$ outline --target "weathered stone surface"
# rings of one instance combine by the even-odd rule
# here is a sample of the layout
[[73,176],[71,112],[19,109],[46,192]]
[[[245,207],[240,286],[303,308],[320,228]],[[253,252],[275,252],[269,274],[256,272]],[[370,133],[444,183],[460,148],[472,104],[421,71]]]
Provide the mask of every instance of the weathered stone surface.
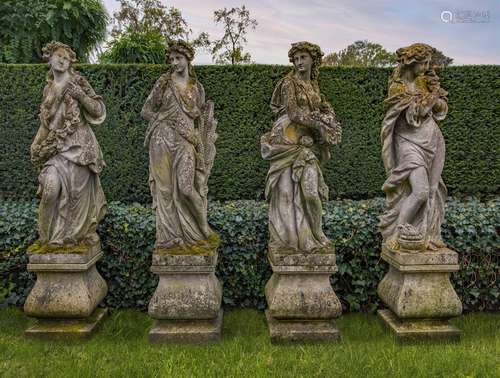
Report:
[[336,327],[334,320],[331,319],[320,321],[288,320],[283,320],[277,319],[271,316],[269,310],[266,310],[266,317],[269,329],[271,341],[275,343],[302,342],[326,342],[339,341],[341,336],[339,331]]
[[458,262],[458,253],[447,248],[443,248],[436,251],[425,251],[416,253],[412,253],[391,249],[384,243],[382,246],[382,259],[383,259],[393,266],[402,271],[413,272],[420,272],[447,271],[451,272],[458,271],[459,267]]
[[264,159],[270,161],[270,168],[266,180],[265,196],[269,203],[269,232],[268,257],[274,273],[266,285],[265,292],[268,305],[267,316],[272,340],[304,341],[323,340],[336,337],[337,331],[331,329],[330,320],[341,314],[341,305],[330,284],[329,276],[337,270],[334,246],[324,233],[322,227],[322,202],[328,195],[328,188],[323,179],[318,161],[324,162],[330,158],[329,147],[341,142],[341,127],[331,107],[320,93],[317,79],[323,53],[318,45],[303,41],[293,44],[288,54],[294,69],[276,84],[271,101],[271,107],[276,116],[272,130],[261,137],[261,154]]
[[461,336],[461,331],[453,325],[449,324],[447,319],[400,319],[390,310],[386,309],[384,310],[379,310],[377,314],[385,326],[389,328],[397,340],[403,342],[436,340],[437,341],[459,341]]
[[289,274],[273,273],[265,288],[265,292],[270,315],[273,317],[281,319],[328,319],[340,316],[341,312],[341,305],[330,283],[329,279],[330,273],[322,274],[308,274],[293,272],[296,274]]
[[[458,270],[458,266],[455,262],[456,253],[447,249],[429,252],[419,258],[412,253],[389,250],[385,245],[383,249],[382,258],[390,264],[389,271],[378,286],[378,293],[383,302],[400,318],[448,318],[460,315],[462,311],[462,305],[450,281],[450,272]],[[431,263],[440,262],[439,266]],[[407,259],[411,264],[406,264]],[[441,263],[446,261],[450,264]]]
[[25,335],[29,337],[47,339],[58,339],[62,340],[81,339],[86,339],[90,337],[107,314],[107,309],[96,309],[89,317],[81,319],[39,319],[36,324],[25,330]]
[[151,317],[155,319],[210,319],[216,317],[221,306],[222,290],[220,283],[214,273],[188,273],[184,272],[179,274],[165,273],[161,273],[157,288],[149,304],[148,312]]
[[[66,253],[29,253],[29,262],[28,269],[34,270],[35,269],[41,270],[43,268],[40,264],[49,264],[53,266],[52,264],[87,264],[94,256],[102,254],[99,241],[91,245],[87,246],[87,250],[84,252],[72,252],[71,249]],[[40,265],[30,265],[32,264],[38,264]]]
[[[292,262],[284,264],[291,266],[297,264],[297,259],[310,259],[304,252],[312,253],[323,250],[326,254],[332,245],[322,229],[322,201],[328,197],[328,188],[323,178],[319,161],[323,163],[331,158],[329,148],[334,145],[340,143],[342,129],[331,106],[319,90],[318,77],[323,55],[320,46],[306,41],[293,43],[288,53],[290,61],[294,65],[292,70],[276,84],[271,100],[271,108],[275,117],[272,129],[261,137],[261,157],[271,163],[266,179],[265,195],[269,203],[269,248],[275,251],[290,250],[301,251],[289,257],[276,255],[276,259],[283,258]],[[315,254],[314,259],[322,257]],[[308,265],[305,261],[299,265]]]
[[107,284],[97,271],[94,263],[103,255],[100,251],[79,256],[83,260],[76,260],[74,254],[63,254],[29,255],[28,271],[37,272],[37,280],[26,300],[24,310],[27,315],[42,318],[84,318],[91,315],[107,293]]
[[41,105],[39,117],[41,123],[31,146],[31,160],[39,171],[39,190],[40,200],[38,208],[38,229],[39,239],[36,244],[42,250],[73,245],[91,244],[98,240],[96,229],[99,222],[104,216],[106,211],[106,199],[100,183],[99,176],[105,164],[101,150],[91,126],[102,124],[106,117],[106,108],[101,96],[97,95],[87,80],[71,67],[77,60],[76,54],[68,45],[53,40],[42,48],[42,58],[48,62],[49,71]]
[[192,320],[157,320],[154,325],[149,334],[149,340],[153,343],[198,343],[215,342],[220,340],[222,331],[223,315],[223,310],[220,308],[215,318],[202,320],[198,319]]
[[425,253],[426,249],[435,250],[445,247],[441,235],[441,226],[444,220],[445,203],[447,192],[441,176],[445,160],[445,141],[438,123],[444,120],[448,111],[448,93],[440,85],[440,80],[431,63],[434,49],[427,44],[416,43],[406,47],[399,48],[396,52],[398,64],[389,80],[388,96],[385,102],[386,114],[382,123],[381,137],[382,145],[382,158],[387,178],[381,189],[386,193],[386,209],[380,218],[379,228],[385,243],[390,244],[393,248],[418,253]]
[[335,264],[335,253],[318,255],[307,253],[295,253],[288,258],[270,249],[268,253],[268,258],[274,273],[266,285],[265,292],[270,316],[282,319],[326,319],[338,317],[341,313],[341,305],[330,283],[329,276],[338,270]]
[[390,309],[378,311],[378,315],[393,333],[398,340],[404,341],[433,339],[438,340],[460,340],[460,331],[448,323],[448,319],[462,314],[462,305],[450,281],[450,273],[459,270],[456,252],[445,248],[434,251],[427,251],[419,253],[410,253],[392,249],[385,244],[382,248],[382,258],[390,264],[389,271],[378,286],[378,295]]
[[156,268],[165,266],[172,267],[178,271],[181,268],[176,268],[185,266],[190,267],[192,266],[197,267],[201,266],[210,268],[214,270],[217,262],[217,255],[182,255],[160,254],[154,253],[152,259],[152,266]]
[[200,251],[210,247],[213,234],[207,220],[207,204],[208,181],[216,154],[215,142],[217,138],[217,122],[214,116],[214,105],[212,101],[206,101],[204,88],[194,74],[194,69],[191,64],[194,54],[194,49],[189,43],[182,41],[170,41],[165,55],[171,64],[171,69],[157,80],[142,109],[141,114],[149,123],[145,139],[145,145],[149,151],[149,179],[156,217],[156,246],[160,249],[183,249],[185,245]]
[[445,141],[438,125],[446,117],[448,110],[447,100],[448,92],[441,88],[439,78],[431,65],[433,47],[422,43],[416,43],[396,51],[398,65],[390,78],[386,110],[381,132],[382,148],[382,157],[387,177],[382,189],[386,194],[387,209],[380,218],[379,229],[383,238],[382,257],[390,266],[389,271],[378,285],[378,293],[383,302],[391,309],[379,314],[398,337],[424,337],[441,333],[452,335],[457,332],[446,327],[444,320],[462,313],[462,305],[450,282],[450,273],[459,270],[457,253],[446,248],[441,236],[441,226],[444,220],[446,189],[441,176],[445,159]]
[[155,292],[149,303],[148,313],[153,318],[158,320],[150,334],[150,340],[156,342],[169,341],[198,342],[217,340],[220,336],[220,329],[222,321],[222,312],[221,308],[222,296],[222,287],[214,272],[217,261],[217,253],[216,250],[211,256],[190,255],[173,255],[163,254],[154,256],[151,271],[159,275],[159,282]]
[[335,251],[334,247],[329,248],[329,253],[307,253],[295,251],[293,253],[281,251],[277,251],[273,249],[269,249],[268,257],[273,266],[273,271],[285,273],[289,272],[308,273],[326,273],[330,274],[337,271]]
[[[324,341],[338,339],[339,333],[335,326],[333,319],[341,315],[341,305],[330,283],[329,276],[337,270],[334,254],[323,254],[319,257],[306,253],[297,253],[290,259],[275,255],[274,251],[270,248],[268,255],[273,271],[272,275],[266,286],[265,291],[268,308],[266,312],[271,338],[275,342],[296,341]],[[282,265],[275,264],[276,261]]]

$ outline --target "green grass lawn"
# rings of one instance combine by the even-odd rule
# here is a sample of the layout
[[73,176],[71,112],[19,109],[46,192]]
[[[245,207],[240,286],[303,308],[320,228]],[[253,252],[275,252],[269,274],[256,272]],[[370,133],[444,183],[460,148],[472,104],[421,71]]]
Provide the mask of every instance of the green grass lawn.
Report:
[[338,319],[338,326],[342,333],[342,342],[335,344],[303,345],[272,345],[269,340],[264,314],[253,310],[227,311],[224,318],[223,339],[221,343],[201,346],[185,345],[149,345],[147,335],[152,322],[146,313],[130,310],[114,311],[89,341],[68,343],[25,339],[23,330],[34,321],[17,308],[0,310],[0,377],[7,377],[191,377],[220,377],[225,376],[266,377],[500,377],[500,316],[482,313],[470,314],[453,321],[463,332],[462,342],[455,344],[432,344],[400,345],[394,342],[374,315],[347,314]]

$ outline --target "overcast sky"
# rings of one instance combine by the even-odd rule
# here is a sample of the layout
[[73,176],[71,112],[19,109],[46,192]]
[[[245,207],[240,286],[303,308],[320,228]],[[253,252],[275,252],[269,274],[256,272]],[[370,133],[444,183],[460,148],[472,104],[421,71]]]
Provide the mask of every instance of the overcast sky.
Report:
[[[225,7],[236,7],[245,4],[251,15],[259,23],[256,30],[249,30],[247,50],[255,63],[278,64],[288,64],[287,52],[291,42],[301,41],[305,40],[319,44],[326,54],[343,48],[355,41],[367,39],[380,44],[388,50],[392,51],[415,42],[422,42],[430,44],[454,59],[454,64],[500,64],[500,0],[494,0],[433,0],[396,1],[388,0],[357,1],[341,0],[225,0],[161,0],[164,4],[178,8],[194,32],[207,31],[213,39],[222,36],[222,27],[213,23],[213,11]],[[203,64],[212,63],[209,54],[198,53],[195,59],[195,64]],[[111,16],[119,7],[117,0],[103,0]]]

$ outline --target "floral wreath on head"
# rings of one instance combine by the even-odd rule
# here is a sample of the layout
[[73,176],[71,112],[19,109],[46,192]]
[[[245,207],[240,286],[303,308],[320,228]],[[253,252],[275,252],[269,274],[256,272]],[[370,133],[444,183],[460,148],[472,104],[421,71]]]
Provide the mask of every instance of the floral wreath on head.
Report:
[[194,58],[195,52],[194,48],[188,42],[181,40],[176,40],[178,41],[173,41],[169,43],[166,49],[166,56],[170,55],[173,52],[177,52],[185,56],[190,63],[191,63]]
[[400,48],[396,51],[397,59],[397,63],[404,65],[409,65],[415,62],[421,63],[430,62],[432,57],[433,52],[435,49],[428,45],[423,43],[416,43],[409,46]]
[[440,80],[435,71],[434,67],[430,66],[432,60],[432,56],[436,49],[429,45],[422,43],[415,43],[409,46],[400,48],[396,51],[397,60],[398,64],[389,79],[389,87],[393,82],[401,83],[401,70],[406,66],[416,63],[429,63],[428,69],[424,72],[422,76],[425,80],[430,91],[438,90],[443,98],[447,96],[447,92],[440,87]]
[[315,44],[305,41],[300,42],[292,43],[290,49],[288,53],[289,60],[293,65],[294,61],[293,57],[296,53],[300,51],[305,51],[310,54],[311,58],[312,58],[313,62],[311,70],[311,80],[316,80],[319,75],[319,68],[321,65],[323,55],[324,55],[319,46]]
[[71,64],[75,63],[77,61],[76,57],[76,53],[71,49],[71,47],[61,42],[56,41],[52,41],[44,46],[42,49],[42,57],[44,61],[48,62],[56,50],[60,49],[64,49],[68,54],[69,59]]
[[175,52],[179,53],[183,55],[187,58],[188,62],[188,73],[191,79],[196,79],[196,75],[193,68],[192,63],[193,58],[194,60],[195,51],[191,44],[183,40],[179,40],[175,41],[172,41],[168,43],[165,53],[166,63],[169,64],[168,58],[171,53]]

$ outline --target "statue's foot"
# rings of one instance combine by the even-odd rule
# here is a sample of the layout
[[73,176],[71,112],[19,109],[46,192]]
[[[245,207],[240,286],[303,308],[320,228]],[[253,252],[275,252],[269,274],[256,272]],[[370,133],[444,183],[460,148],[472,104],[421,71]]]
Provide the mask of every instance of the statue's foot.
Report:
[[181,247],[185,245],[185,243],[180,238],[176,238],[165,242],[158,243],[156,247],[159,248],[164,249],[168,249],[176,247]]
[[57,248],[62,246],[66,244],[63,241],[59,240],[54,240],[56,241],[52,241],[46,244],[50,248]]
[[97,233],[95,232],[93,232],[86,236],[87,237],[83,240],[83,244],[89,245],[93,245],[99,242],[99,237]]
[[428,249],[434,251],[444,248],[446,248],[446,244],[441,240],[430,240],[428,244]]
[[213,232],[208,225],[202,229],[203,234],[207,240],[209,238],[210,234],[214,233]]
[[323,237],[320,237],[319,241],[322,247],[322,248],[329,247],[331,246],[332,242],[325,236],[321,236]]

